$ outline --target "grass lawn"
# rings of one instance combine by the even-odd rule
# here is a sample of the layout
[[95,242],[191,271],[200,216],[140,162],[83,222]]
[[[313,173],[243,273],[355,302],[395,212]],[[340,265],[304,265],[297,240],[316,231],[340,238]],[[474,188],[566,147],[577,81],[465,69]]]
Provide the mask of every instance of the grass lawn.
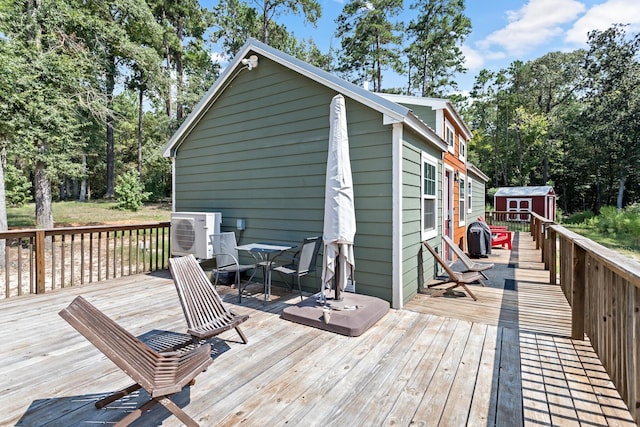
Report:
[[638,246],[638,242],[633,241],[628,235],[621,235],[617,234],[603,235],[594,228],[583,225],[561,224],[566,228],[576,233],[586,237],[606,247],[617,251],[633,259],[640,261],[640,247]]
[[[161,221],[170,221],[171,203],[149,203],[137,212],[124,211],[116,209],[117,203],[110,201],[103,201],[79,202],[72,201],[68,202],[53,202],[53,214],[56,227],[67,226],[120,224]],[[21,207],[7,207],[7,221],[10,229],[23,228],[30,228],[35,226],[35,205],[31,203]]]

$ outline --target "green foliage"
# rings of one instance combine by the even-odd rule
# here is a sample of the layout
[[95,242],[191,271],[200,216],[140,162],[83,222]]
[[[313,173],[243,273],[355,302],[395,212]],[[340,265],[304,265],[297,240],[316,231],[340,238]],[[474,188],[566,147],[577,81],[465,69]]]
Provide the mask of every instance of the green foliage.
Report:
[[28,202],[31,197],[31,184],[25,175],[13,165],[7,164],[5,171],[5,192],[6,202],[8,206],[14,206],[19,207]]
[[570,215],[562,220],[562,224],[576,224],[574,225],[583,224],[587,224],[594,216],[593,212],[589,210],[586,211],[578,212]]
[[144,192],[144,186],[140,183],[140,179],[138,173],[132,170],[130,170],[117,178],[114,190],[116,196],[118,209],[123,210],[136,211],[142,207],[144,201],[148,199],[150,193]]
[[357,84],[361,84],[366,81],[373,81],[373,91],[381,91],[383,71],[389,69],[400,72],[403,68],[400,59],[400,45],[402,38],[401,32],[404,26],[398,22],[392,22],[391,18],[398,15],[402,9],[402,0],[351,0],[345,4],[342,12],[336,20],[337,26],[336,35],[341,41],[342,53],[338,60],[338,70],[348,79]]
[[407,29],[407,33],[411,41],[406,50],[409,72],[409,93],[417,88],[419,94],[424,97],[445,96],[447,89],[457,89],[457,84],[452,76],[457,73],[466,71],[464,64],[464,56],[459,47],[471,31],[471,20],[463,14],[465,8],[464,0],[416,0],[410,7],[419,12],[418,17],[410,22]]
[[609,235],[613,237],[623,236],[633,241],[636,247],[640,247],[640,204],[634,204],[623,210],[620,210],[613,206],[606,206],[602,208],[599,215],[586,221],[588,225],[594,228],[604,235]]

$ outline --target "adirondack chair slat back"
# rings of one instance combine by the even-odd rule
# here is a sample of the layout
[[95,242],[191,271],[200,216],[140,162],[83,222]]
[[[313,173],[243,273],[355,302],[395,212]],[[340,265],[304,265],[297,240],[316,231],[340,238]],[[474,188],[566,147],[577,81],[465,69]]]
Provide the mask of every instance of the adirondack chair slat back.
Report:
[[442,266],[449,277],[453,278],[456,277],[456,274],[432,247],[425,241],[423,244],[429,251],[440,265]]
[[169,266],[185,315],[188,327],[194,329],[206,324],[221,328],[225,328],[235,317],[223,304],[219,295],[195,258],[190,255],[181,257],[169,259]]

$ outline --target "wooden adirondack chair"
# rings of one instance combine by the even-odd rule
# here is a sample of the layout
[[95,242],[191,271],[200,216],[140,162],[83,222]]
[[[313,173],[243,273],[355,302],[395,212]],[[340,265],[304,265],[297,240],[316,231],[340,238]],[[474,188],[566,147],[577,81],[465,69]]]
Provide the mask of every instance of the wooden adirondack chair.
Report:
[[185,316],[188,327],[188,333],[192,336],[195,342],[211,338],[234,327],[244,343],[248,342],[239,325],[248,319],[249,315],[239,315],[230,310],[225,306],[216,290],[193,255],[186,256],[169,259],[169,267]]
[[196,347],[188,339],[182,348],[171,347],[168,351],[156,351],[128,332],[83,298],[78,295],[68,307],[58,313],[64,319],[136,382],[133,385],[97,401],[94,406],[101,408],[141,388],[145,389],[152,398],[118,422],[115,426],[127,426],[159,402],[188,427],[199,425],[168,397],[179,392],[186,386],[193,383],[196,376],[207,369],[212,362],[210,344]]
[[471,271],[467,272],[454,272],[451,268],[429,244],[427,241],[423,241],[423,245],[427,248],[437,262],[440,264],[447,274],[449,279],[447,283],[451,282],[453,284],[446,288],[437,290],[435,293],[431,294],[432,297],[440,296],[446,292],[457,287],[462,287],[473,300],[478,300],[467,286],[469,284],[480,281],[483,276],[480,272],[475,272]]
[[[485,271],[494,268],[495,264],[493,263],[483,263],[475,262],[469,258],[463,250],[458,246],[447,236],[442,235],[442,238],[445,243],[456,255],[465,267],[465,272],[477,272],[481,273],[484,278],[488,279],[484,272]],[[479,283],[483,286],[485,285],[480,279]]]

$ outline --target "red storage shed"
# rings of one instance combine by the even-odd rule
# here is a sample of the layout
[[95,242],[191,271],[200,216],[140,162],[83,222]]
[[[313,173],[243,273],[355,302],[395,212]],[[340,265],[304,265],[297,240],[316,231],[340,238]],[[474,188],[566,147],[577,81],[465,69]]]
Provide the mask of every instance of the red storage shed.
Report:
[[[552,186],[528,186],[524,187],[505,187],[499,188],[494,197],[494,211],[521,212],[531,211],[550,220],[555,221],[556,213],[556,195]],[[512,219],[529,220],[529,215],[513,215]]]

